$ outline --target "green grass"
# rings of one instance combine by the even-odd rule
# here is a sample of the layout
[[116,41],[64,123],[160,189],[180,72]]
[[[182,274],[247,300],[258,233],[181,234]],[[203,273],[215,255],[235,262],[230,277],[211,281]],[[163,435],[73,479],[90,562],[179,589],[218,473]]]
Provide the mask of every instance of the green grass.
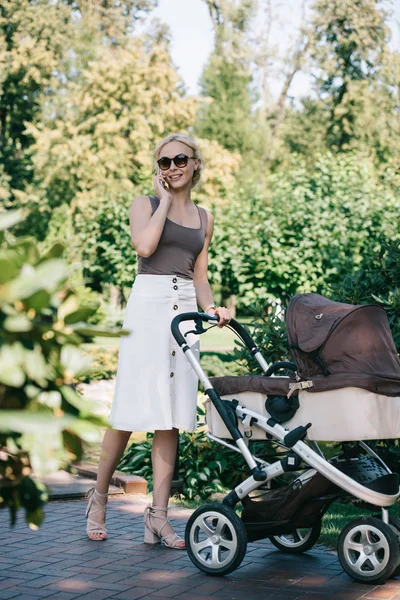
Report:
[[[336,549],[338,537],[343,529],[351,520],[365,516],[380,515],[381,512],[378,506],[375,514],[352,505],[333,504],[324,517],[323,520],[321,535],[318,542],[325,545]],[[400,517],[400,503],[395,503],[389,510],[389,514],[396,517]]]

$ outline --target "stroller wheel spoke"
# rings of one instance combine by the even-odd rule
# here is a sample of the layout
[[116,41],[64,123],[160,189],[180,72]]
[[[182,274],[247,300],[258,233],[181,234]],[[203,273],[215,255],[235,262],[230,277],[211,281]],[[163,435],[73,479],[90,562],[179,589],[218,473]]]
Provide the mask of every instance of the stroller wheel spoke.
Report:
[[222,531],[226,523],[226,522],[219,518],[215,528],[215,533],[219,535],[220,536],[222,535]]
[[221,564],[220,555],[220,547],[216,545],[213,545],[212,548],[212,563],[217,566],[218,566]]
[[201,520],[198,525],[199,527],[205,535],[209,538],[214,535],[214,530],[209,526],[205,520]]
[[374,568],[375,569],[380,568],[382,564],[383,560],[379,560],[376,554],[374,554],[369,557],[371,563]]
[[234,550],[235,546],[235,544],[233,541],[224,539],[221,539],[220,546],[229,550]]
[[382,550],[386,551],[387,545],[388,544],[385,544],[383,540],[378,540],[380,541],[370,545],[374,554],[378,553],[381,549]]
[[212,543],[210,539],[207,539],[200,542],[193,542],[193,548],[198,552],[212,546]]
[[352,550],[356,552],[361,554],[363,551],[364,546],[363,544],[350,541],[349,541],[347,546],[349,550]]
[[299,531],[297,529],[293,531],[293,538],[296,543],[300,542],[303,538],[303,537]]
[[370,561],[370,557],[366,556],[364,552],[362,552],[359,556],[354,564],[354,565],[355,570],[362,572],[366,562]]

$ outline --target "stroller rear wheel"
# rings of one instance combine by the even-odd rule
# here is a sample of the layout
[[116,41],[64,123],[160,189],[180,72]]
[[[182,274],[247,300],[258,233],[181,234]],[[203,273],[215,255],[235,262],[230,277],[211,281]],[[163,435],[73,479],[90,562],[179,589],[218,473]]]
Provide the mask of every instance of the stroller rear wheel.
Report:
[[241,520],[232,509],[221,504],[208,504],[196,510],[189,519],[185,532],[185,538],[188,555],[195,566],[209,575],[222,576],[231,572],[239,566],[245,555],[247,547],[247,536],[245,528]]
[[283,552],[294,554],[298,554],[309,550],[317,541],[320,535],[321,529],[321,521],[319,521],[310,528],[299,528],[295,529],[289,534],[274,536],[270,536],[269,539],[274,546]]
[[[400,519],[391,515],[389,515],[389,525],[390,525],[395,528],[398,533],[398,534],[400,538]],[[399,557],[399,563],[397,567],[395,569],[391,576],[392,578],[397,577],[400,575],[400,554]]]
[[352,520],[340,534],[338,542],[338,552],[339,560],[346,573],[359,582],[381,584],[391,577],[398,565],[400,554],[400,539],[396,530],[393,526],[385,524],[382,520],[374,517],[365,517]]

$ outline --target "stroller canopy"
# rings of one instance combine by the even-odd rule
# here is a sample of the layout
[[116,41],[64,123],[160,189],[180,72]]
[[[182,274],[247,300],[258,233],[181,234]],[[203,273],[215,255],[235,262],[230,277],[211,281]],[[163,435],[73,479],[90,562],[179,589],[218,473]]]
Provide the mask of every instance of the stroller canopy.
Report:
[[314,385],[309,391],[317,392],[351,386],[390,396],[400,396],[400,361],[395,347],[386,313],[382,308],[376,305],[352,305],[332,301],[318,294],[310,293],[295,296],[290,302],[286,312],[287,329],[289,346],[297,366],[301,379],[313,379]]

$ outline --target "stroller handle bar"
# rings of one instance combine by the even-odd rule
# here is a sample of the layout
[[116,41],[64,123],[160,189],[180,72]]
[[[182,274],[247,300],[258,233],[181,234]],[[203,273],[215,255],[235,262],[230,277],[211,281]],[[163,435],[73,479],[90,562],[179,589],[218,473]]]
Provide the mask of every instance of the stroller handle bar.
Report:
[[[219,321],[218,315],[211,315],[206,313],[196,312],[188,312],[186,313],[182,313],[173,318],[171,325],[171,330],[173,335],[179,346],[183,347],[186,343],[185,339],[179,328],[180,323],[186,321],[195,321],[196,325],[196,332],[203,333],[202,322]],[[254,341],[243,326],[239,322],[232,318],[229,325],[239,336],[253,355],[258,351]]]

